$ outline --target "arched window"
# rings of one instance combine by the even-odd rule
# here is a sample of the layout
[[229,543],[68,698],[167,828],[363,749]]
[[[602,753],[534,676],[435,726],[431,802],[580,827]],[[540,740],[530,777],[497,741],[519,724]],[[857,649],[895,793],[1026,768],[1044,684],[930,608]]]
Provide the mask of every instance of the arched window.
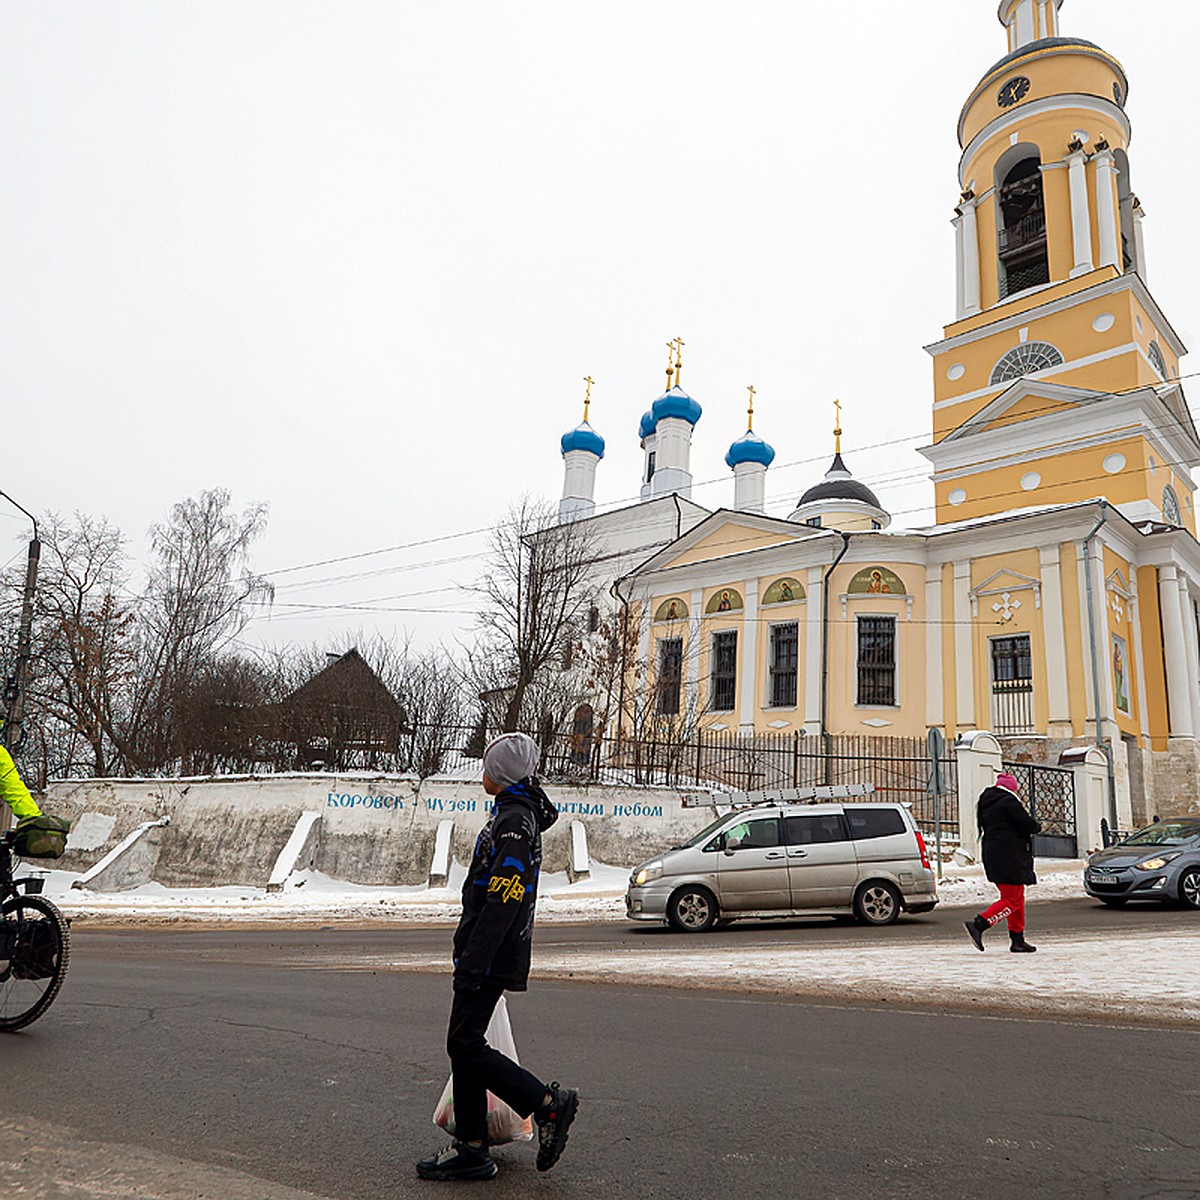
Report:
[[1178,498],[1173,488],[1169,485],[1164,487],[1162,499],[1162,515],[1165,523],[1176,526],[1183,526]]
[[1147,349],[1147,355],[1152,365],[1162,379],[1166,379],[1167,375],[1167,370],[1165,361],[1160,348],[1156,341],[1152,340]]
[[1043,342],[1026,342],[1020,344],[1002,356],[993,369],[990,379],[991,385],[1017,379],[1041,370],[1060,365],[1065,361],[1061,352],[1051,344]]
[[1036,146],[1020,143],[997,164],[996,185],[997,223],[999,267],[998,274],[1000,299],[1049,282],[1045,208],[1041,172],[1040,154]]

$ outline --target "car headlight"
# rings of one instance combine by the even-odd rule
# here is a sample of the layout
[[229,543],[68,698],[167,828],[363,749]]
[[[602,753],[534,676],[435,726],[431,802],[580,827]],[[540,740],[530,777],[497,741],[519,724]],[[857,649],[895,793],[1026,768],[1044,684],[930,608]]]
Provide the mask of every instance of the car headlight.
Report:
[[637,871],[633,877],[632,881],[634,886],[642,886],[651,881],[660,877],[663,872],[661,861],[656,861],[648,864]]
[[1179,856],[1178,852],[1161,855],[1148,859],[1136,864],[1136,868],[1141,870],[1150,871],[1159,870]]

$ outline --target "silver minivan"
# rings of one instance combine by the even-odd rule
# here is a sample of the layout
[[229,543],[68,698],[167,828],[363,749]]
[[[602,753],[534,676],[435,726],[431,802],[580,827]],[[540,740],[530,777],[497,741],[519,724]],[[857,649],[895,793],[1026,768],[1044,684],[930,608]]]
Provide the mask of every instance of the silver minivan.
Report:
[[930,912],[937,903],[936,879],[924,841],[909,811],[902,804],[881,802],[849,803],[763,803],[721,816],[687,843],[659,855],[633,870],[626,895],[627,916],[632,920],[666,922],[678,931],[701,932],[734,919],[852,914],[865,924],[888,925],[904,910],[913,913]]

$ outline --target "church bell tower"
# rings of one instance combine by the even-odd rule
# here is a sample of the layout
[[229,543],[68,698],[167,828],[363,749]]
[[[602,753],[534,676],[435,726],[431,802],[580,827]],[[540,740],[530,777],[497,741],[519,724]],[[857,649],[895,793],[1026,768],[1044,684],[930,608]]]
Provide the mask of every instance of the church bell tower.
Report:
[[1182,344],[1148,289],[1140,202],[1132,186],[1127,75],[1118,60],[1092,42],[1063,34],[1058,23],[1063,0],[1003,0],[998,11],[1009,51],[986,72],[967,98],[959,117],[959,196],[954,212],[957,312],[943,339],[927,347],[934,364],[933,444],[922,451],[933,464],[938,524],[1025,508],[1105,497],[1132,519],[1184,526],[1195,535],[1192,468],[1200,462],[1200,441],[1180,385]]

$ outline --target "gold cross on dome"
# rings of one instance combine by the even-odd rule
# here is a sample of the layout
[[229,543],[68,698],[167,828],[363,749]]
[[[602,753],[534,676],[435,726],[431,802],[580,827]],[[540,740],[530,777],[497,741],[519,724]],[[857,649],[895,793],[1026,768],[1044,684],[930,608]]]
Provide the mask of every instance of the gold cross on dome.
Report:
[[681,353],[682,348],[685,344],[681,336],[674,339],[675,350],[674,377],[674,385],[679,387],[680,379],[682,358]]
[[755,389],[752,385],[748,385],[749,398],[748,411],[748,431],[752,430],[753,426],[754,396],[755,394]]
[[835,398],[834,404],[836,413],[834,434],[835,436],[835,453],[840,454],[840,440],[842,433],[840,422],[841,403],[840,398]]
[[585,400],[583,418],[583,422],[587,423],[588,419],[590,400],[590,393],[591,387],[594,381],[590,375],[584,379],[587,386]]
[[668,350],[668,362],[666,370],[667,379],[666,390],[669,391],[672,384],[673,362],[674,349],[675,349],[674,341],[670,341],[666,343]]

